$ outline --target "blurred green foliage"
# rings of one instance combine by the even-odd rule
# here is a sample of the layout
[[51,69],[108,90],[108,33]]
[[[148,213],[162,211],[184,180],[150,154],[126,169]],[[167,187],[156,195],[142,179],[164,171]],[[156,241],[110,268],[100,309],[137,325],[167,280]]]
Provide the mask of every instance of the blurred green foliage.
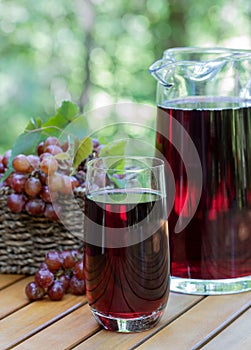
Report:
[[163,50],[176,46],[230,46],[251,49],[250,21],[251,3],[245,0],[206,0],[202,1],[192,0],[119,0],[115,1],[95,0],[53,0],[45,1],[23,0],[0,0],[0,131],[0,153],[12,145],[15,139],[23,130],[30,117],[42,117],[51,116],[63,100],[70,100],[77,103],[83,111],[121,101],[133,101],[154,104],[155,98],[155,82],[148,72],[149,65],[162,55]]

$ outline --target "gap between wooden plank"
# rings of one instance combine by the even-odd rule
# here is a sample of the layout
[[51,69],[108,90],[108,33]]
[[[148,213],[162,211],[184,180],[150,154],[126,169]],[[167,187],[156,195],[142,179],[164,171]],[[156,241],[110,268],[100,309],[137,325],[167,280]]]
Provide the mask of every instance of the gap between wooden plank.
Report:
[[[1,346],[4,346],[4,349],[10,349],[27,339],[33,335],[49,326],[53,323],[59,320],[67,315],[85,304],[85,302],[79,301],[75,303],[74,296],[69,295],[65,303],[66,308],[61,312],[54,315],[49,319],[47,319],[44,323],[40,324],[39,323],[33,328],[30,326],[28,326],[26,333],[21,334],[19,328],[14,334],[19,333],[16,337],[10,340],[3,338],[3,344],[0,343]],[[8,316],[2,320],[2,327],[6,327],[7,324],[9,324],[10,328],[16,318],[17,320],[17,315],[20,322],[25,315],[26,310],[30,309],[28,315],[32,311],[33,315],[36,311],[36,308],[32,306],[38,302],[32,302],[16,312]],[[53,302],[44,300],[44,302],[48,303],[47,306],[51,304],[52,309],[53,307]],[[41,302],[41,307],[43,310],[43,306]],[[2,335],[5,337],[4,332]],[[59,301],[54,303],[60,303]],[[57,304],[58,307],[61,304]],[[66,306],[68,304],[70,306]],[[1,332],[0,337],[1,339]]]
[[218,336],[214,338],[201,349],[205,350],[225,349],[230,350],[246,350],[251,349],[251,334],[250,329],[251,311],[250,307],[248,310],[241,315],[232,323],[225,329]]
[[25,294],[25,287],[29,282],[33,280],[33,276],[22,278],[18,280],[13,284],[9,285],[1,290],[0,291],[0,320],[17,311],[29,304],[29,301]]
[[49,326],[33,335],[33,336],[28,338],[13,348],[16,350],[26,350],[35,349],[42,350],[46,348],[51,349],[59,348],[67,350],[71,348],[95,333],[96,333],[99,327],[94,318],[91,317],[91,312],[88,305],[85,304]]
[[207,337],[205,337],[202,341],[197,343],[191,350],[199,350],[201,349],[220,333],[225,329],[232,323],[248,310],[251,306],[251,302],[248,302],[248,303],[244,305],[236,312],[232,315],[218,327],[214,329],[211,333],[209,333]]
[[22,279],[26,278],[28,276],[23,275],[7,274],[0,274],[0,290],[1,290],[11,285],[16,283],[16,282],[21,280]]
[[[162,326],[155,330],[154,328],[153,331],[153,332],[138,342],[133,346],[127,349],[130,350],[134,350],[139,346],[145,342],[160,331],[169,325],[177,319],[183,314],[184,314],[189,310],[198,304],[208,296],[199,296],[202,298],[193,303],[195,304],[190,305],[179,313],[178,313],[172,317],[168,323],[162,325]],[[180,293],[178,293],[181,295],[184,295]]]
[[[166,327],[161,330],[157,335],[154,335],[146,341],[140,344],[138,348],[143,350],[153,349],[156,344],[158,349],[165,349],[169,346],[171,346],[173,350],[179,350],[182,348],[191,350],[201,342],[202,344],[207,339],[209,334],[214,334],[216,330],[220,329],[225,323],[230,318],[244,308],[245,310],[250,304],[250,293],[242,293],[238,294],[217,296],[209,296],[183,314]],[[186,337],[179,336],[185,332]]]

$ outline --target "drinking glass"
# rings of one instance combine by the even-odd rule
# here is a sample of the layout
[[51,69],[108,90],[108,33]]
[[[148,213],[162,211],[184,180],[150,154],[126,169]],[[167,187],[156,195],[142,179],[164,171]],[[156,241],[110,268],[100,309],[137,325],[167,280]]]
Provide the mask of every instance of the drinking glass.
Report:
[[131,157],[117,156],[99,158],[89,161],[87,165],[85,212],[84,271],[86,283],[86,295],[92,312],[96,320],[107,330],[121,332],[140,332],[151,328],[157,324],[163,313],[167,303],[170,283],[169,262],[169,250],[164,165],[162,160],[152,157]]

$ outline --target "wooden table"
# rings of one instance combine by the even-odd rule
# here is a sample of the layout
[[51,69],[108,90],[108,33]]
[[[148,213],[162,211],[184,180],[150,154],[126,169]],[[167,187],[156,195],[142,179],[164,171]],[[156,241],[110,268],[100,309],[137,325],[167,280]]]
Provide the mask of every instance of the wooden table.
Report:
[[143,350],[148,349],[155,350],[162,349],[181,350],[185,349],[230,350],[246,350],[251,349],[251,292],[221,296],[196,296],[171,293],[165,313],[159,324],[152,330],[140,333],[123,334],[108,332],[100,328],[91,314],[85,297],[67,294],[62,301],[53,302],[46,299],[35,302],[29,302],[24,293],[25,285],[34,278],[20,275],[0,275],[0,349],[13,349],[42,350],[85,349],[92,350],[138,349]]

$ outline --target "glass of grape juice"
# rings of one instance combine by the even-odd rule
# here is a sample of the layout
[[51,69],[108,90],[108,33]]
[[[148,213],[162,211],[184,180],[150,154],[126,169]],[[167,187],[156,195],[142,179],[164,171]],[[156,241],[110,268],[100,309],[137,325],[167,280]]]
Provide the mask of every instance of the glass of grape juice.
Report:
[[162,160],[152,157],[139,157],[117,156],[99,158],[89,161],[87,165],[85,208],[84,272],[86,284],[86,295],[92,312],[96,320],[107,330],[119,332],[138,332],[150,329],[158,323],[165,309],[168,299],[170,284],[168,226],[167,219],[164,165]]

